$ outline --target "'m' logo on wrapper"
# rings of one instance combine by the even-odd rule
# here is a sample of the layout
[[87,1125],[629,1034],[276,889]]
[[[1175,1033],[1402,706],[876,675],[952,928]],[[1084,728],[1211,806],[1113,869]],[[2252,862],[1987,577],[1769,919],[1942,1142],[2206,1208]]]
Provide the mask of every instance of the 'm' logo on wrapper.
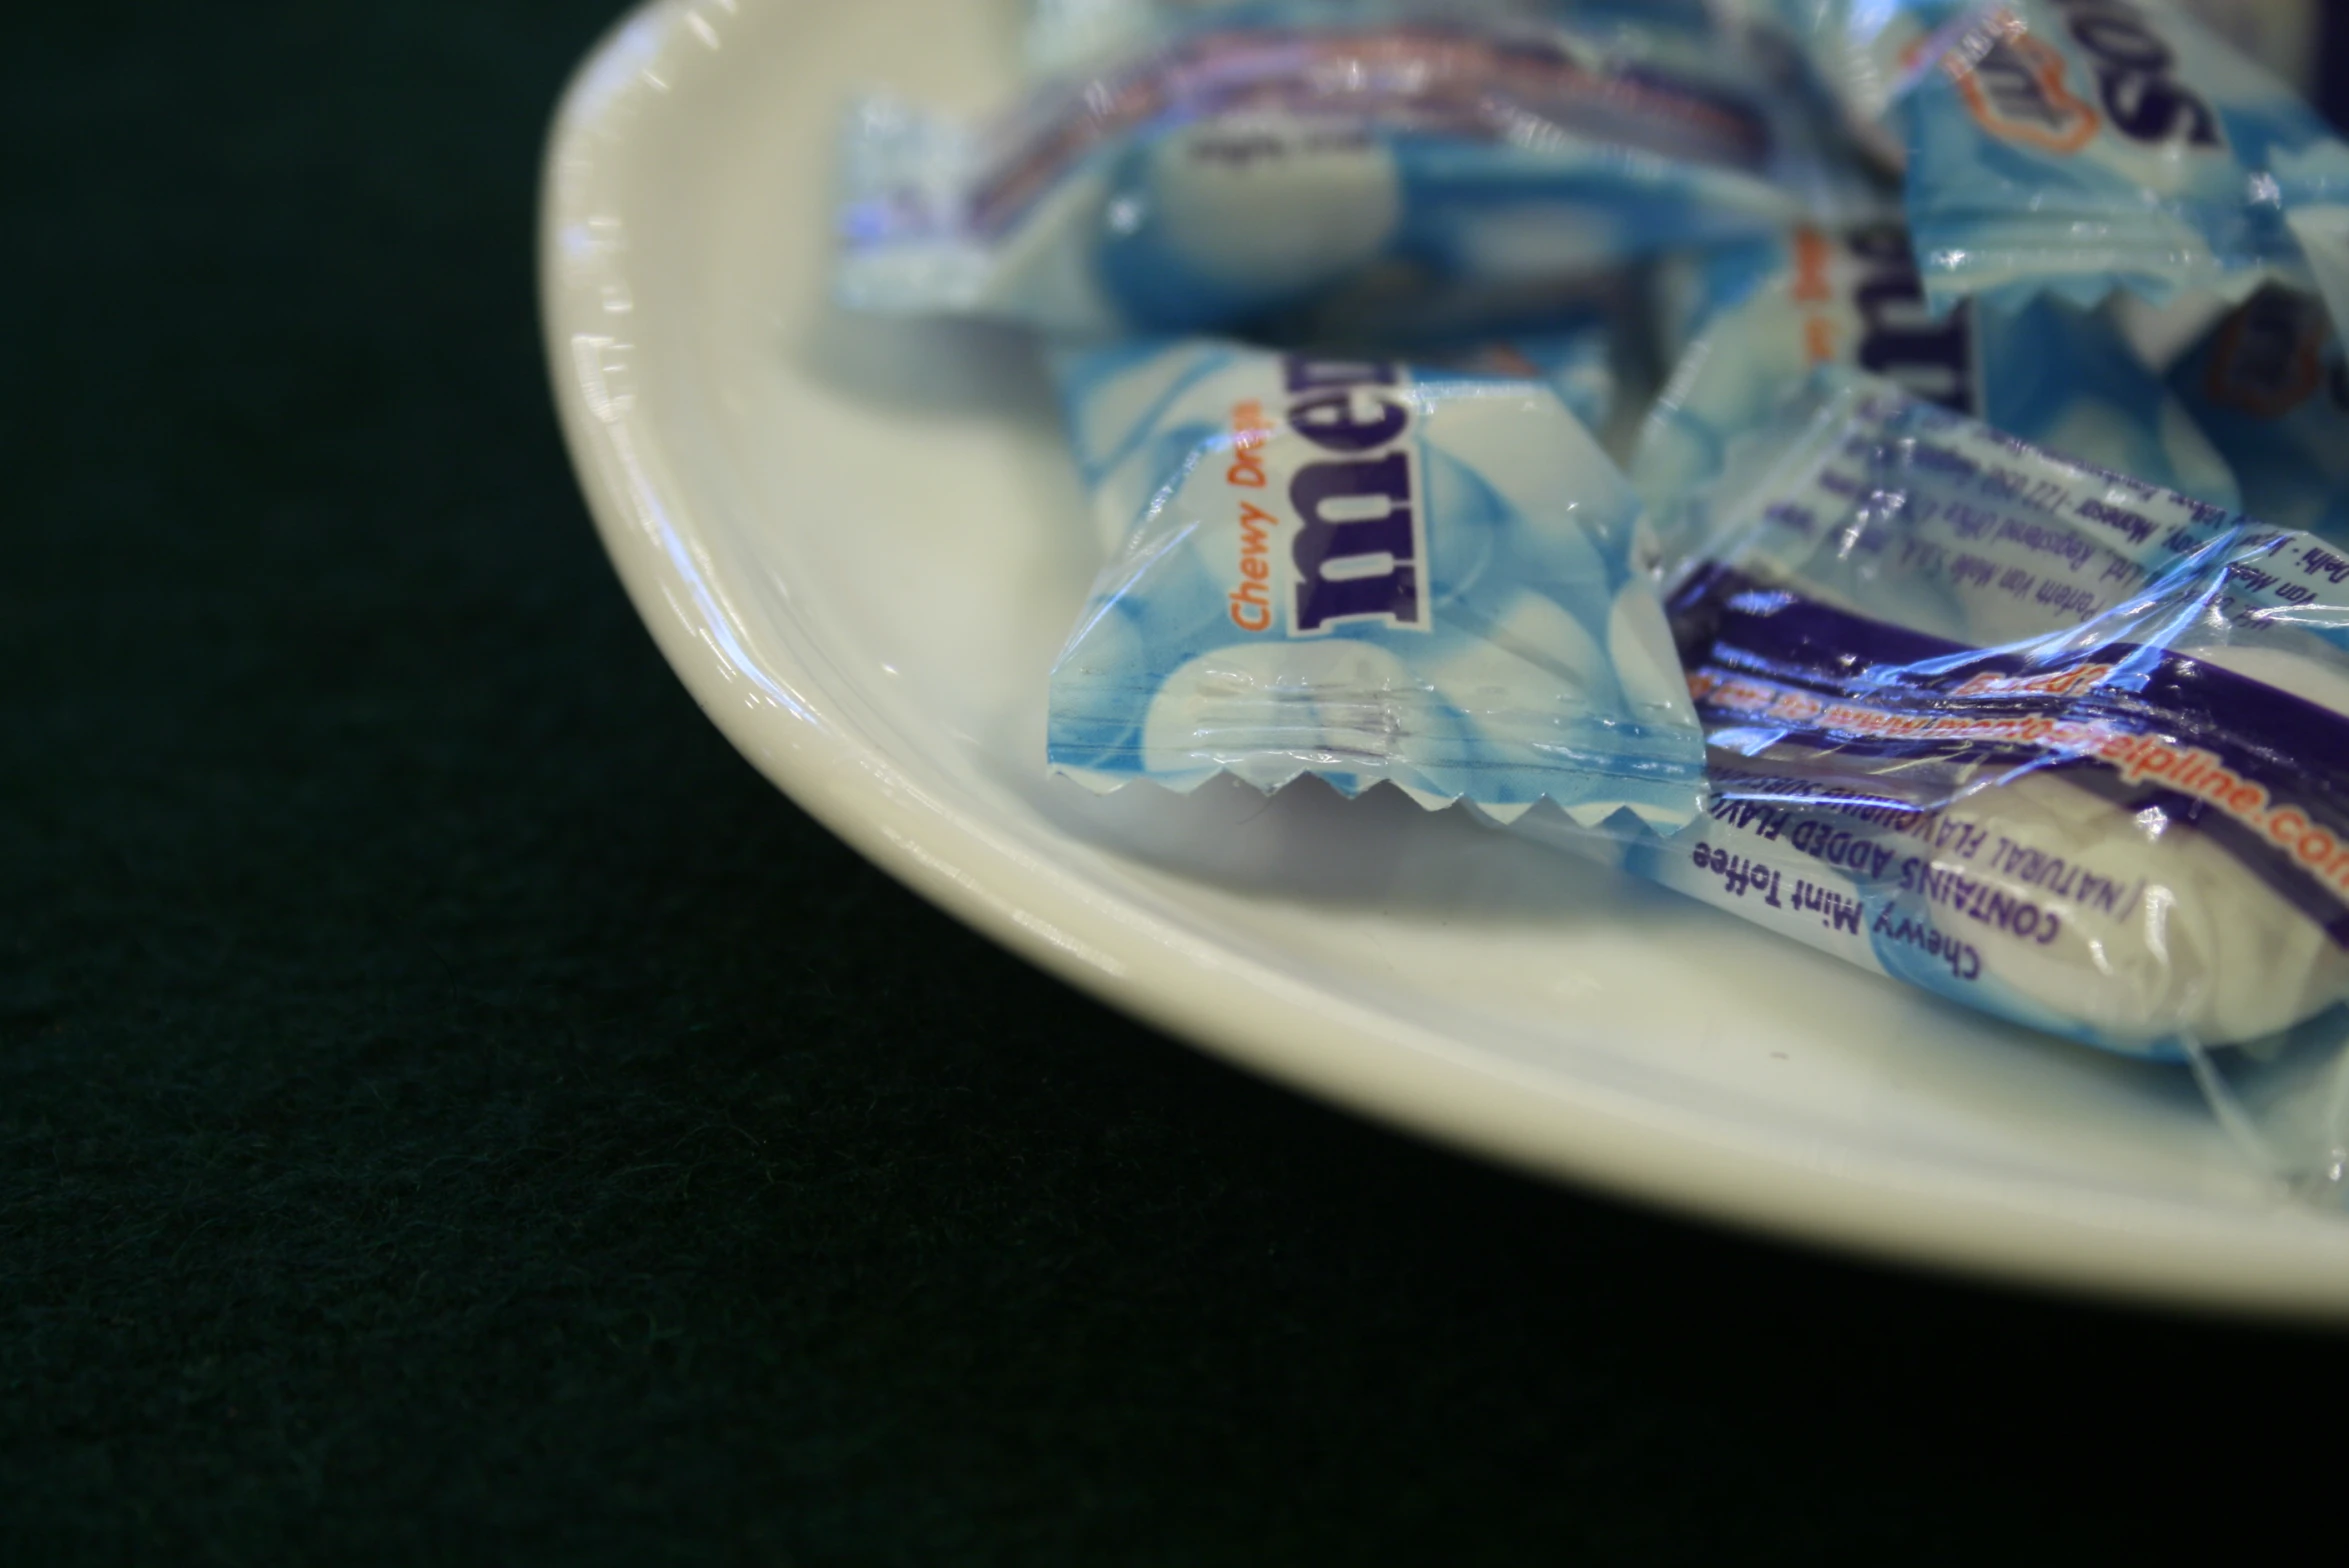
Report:
[[1944,64],[1977,121],[1989,132],[2001,138],[2064,154],[2076,152],[2094,136],[2101,123],[2095,108],[2069,92],[2065,80],[2066,63],[2060,51],[2030,34],[2012,12],[2001,12],[1947,53]]
[[1287,494],[1298,525],[1290,548],[1294,573],[1290,625],[1292,637],[1322,635],[1344,622],[1376,621],[1399,629],[1426,631],[1431,627],[1424,575],[1426,556],[1424,523],[1417,497],[1418,464],[1410,441],[1412,416],[1399,367],[1391,362],[1292,356],[1283,361],[1290,428],[1322,455],[1295,470]]

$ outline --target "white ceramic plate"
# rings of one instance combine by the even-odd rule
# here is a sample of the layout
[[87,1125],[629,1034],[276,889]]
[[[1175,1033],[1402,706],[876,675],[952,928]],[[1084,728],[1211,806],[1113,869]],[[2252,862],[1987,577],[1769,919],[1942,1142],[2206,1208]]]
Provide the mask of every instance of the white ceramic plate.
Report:
[[1090,538],[1041,376],[1020,339],[990,330],[847,319],[825,305],[827,148],[848,90],[880,82],[949,108],[977,109],[1011,91],[1016,0],[664,0],[629,17],[584,66],[561,109],[550,152],[542,234],[546,330],[563,422],[604,542],[669,661],[729,738],[794,799],[897,877],[1017,952],[1128,1010],[1264,1074],[1403,1127],[1525,1167],[1733,1222],[1879,1255],[2114,1295],[2349,1317],[2349,1228],[2285,1206],[2249,1175],[2184,1079],[2003,1030],[1670,898],[1390,797],[1347,803],[1311,785],[1268,800],[1236,785],[1184,799],[1142,789],[1103,801],[1042,776],[1042,697],[1049,663],[1088,586]]

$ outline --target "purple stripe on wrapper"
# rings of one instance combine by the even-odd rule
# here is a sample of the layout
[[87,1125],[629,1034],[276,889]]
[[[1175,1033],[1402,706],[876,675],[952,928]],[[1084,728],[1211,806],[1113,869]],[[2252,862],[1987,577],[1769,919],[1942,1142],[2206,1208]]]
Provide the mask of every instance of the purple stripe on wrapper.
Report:
[[1904,795],[1940,790],[1944,799],[2045,768],[2134,816],[2154,812],[2145,829],[2201,831],[2344,946],[2349,946],[2349,788],[2349,717],[2211,663],[2141,643],[2111,642],[2034,659],[2028,649],[1981,652],[1871,620],[1717,567],[1674,596],[1672,619],[1710,745],[1748,757],[1783,747],[1803,747],[1823,763],[1822,787],[1863,791],[1896,772]]

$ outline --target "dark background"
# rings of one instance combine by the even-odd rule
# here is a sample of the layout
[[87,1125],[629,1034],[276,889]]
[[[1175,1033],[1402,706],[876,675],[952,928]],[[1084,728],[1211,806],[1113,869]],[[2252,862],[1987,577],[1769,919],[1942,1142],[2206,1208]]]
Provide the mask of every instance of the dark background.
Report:
[[243,1563],[434,1559],[619,1563],[2101,1561],[2156,1543],[2205,1503],[2253,1525],[2305,1501],[2349,1389],[2344,1341],[2015,1299],[1762,1247],[1499,1174],[1341,1118],[1139,1029],[1007,958],[867,868],[738,761],[662,666],[603,561],[558,443],[536,341],[531,254],[536,157],[556,92],[614,7],[548,3],[46,9],[7,38],[6,542],[0,596],[0,1560]]

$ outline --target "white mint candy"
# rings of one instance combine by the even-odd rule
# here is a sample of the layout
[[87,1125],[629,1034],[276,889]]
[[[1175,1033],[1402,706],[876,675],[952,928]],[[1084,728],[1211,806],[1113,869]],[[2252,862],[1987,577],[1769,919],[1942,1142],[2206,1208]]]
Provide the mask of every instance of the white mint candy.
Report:
[[[2256,1039],[2293,1025],[2349,994],[2349,957],[2318,927],[2210,837],[2175,822],[2146,820],[2050,776],[2036,774],[1980,792],[1949,811],[1943,819],[1981,829],[1986,837],[1973,858],[1933,857],[1937,868],[1991,883],[2017,904],[2033,904],[2040,913],[2004,924],[1967,918],[1934,905],[1935,922],[1981,948],[1985,973],[2046,1009],[2120,1040],[2150,1041],[2182,1032],[2212,1045]],[[2047,915],[2061,919],[2050,936]]]

